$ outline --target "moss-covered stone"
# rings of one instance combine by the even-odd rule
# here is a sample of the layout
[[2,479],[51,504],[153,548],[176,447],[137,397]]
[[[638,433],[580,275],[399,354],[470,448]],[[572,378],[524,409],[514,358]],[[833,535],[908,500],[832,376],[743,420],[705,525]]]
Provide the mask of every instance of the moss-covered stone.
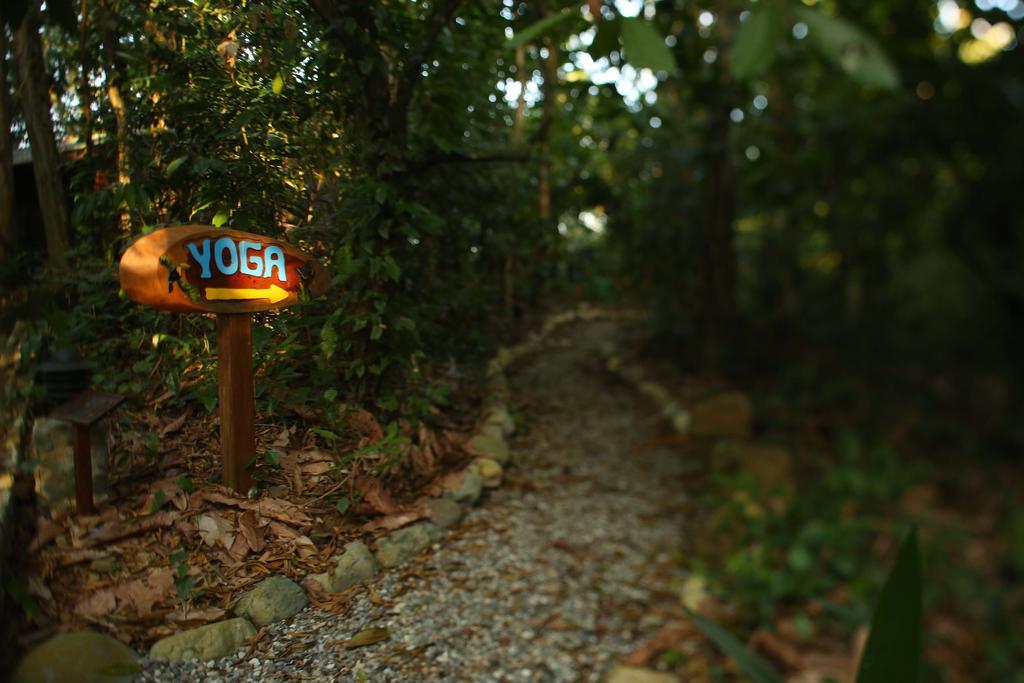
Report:
[[89,631],[76,631],[57,635],[32,649],[20,662],[11,679],[13,683],[128,683],[140,669],[138,653],[110,636]]
[[151,647],[149,655],[151,659],[169,661],[208,661],[218,659],[231,654],[256,634],[256,628],[245,618],[234,618],[185,631],[159,640]]

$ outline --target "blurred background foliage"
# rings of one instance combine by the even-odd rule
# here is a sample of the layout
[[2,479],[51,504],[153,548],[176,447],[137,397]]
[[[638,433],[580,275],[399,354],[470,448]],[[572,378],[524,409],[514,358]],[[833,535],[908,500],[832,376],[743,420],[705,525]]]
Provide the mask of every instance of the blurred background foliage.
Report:
[[[262,314],[255,339],[261,410],[282,402],[331,405],[341,398],[393,415],[421,409],[439,394],[435,379],[485,352],[541,307],[573,299],[642,303],[656,311],[650,350],[684,370],[743,378],[774,428],[783,433],[811,411],[832,411],[879,441],[921,456],[933,473],[957,457],[994,468],[1017,462],[1023,441],[1020,340],[1024,308],[1024,219],[1018,205],[1024,152],[1024,54],[1018,45],[1024,10],[1021,0],[857,0],[633,0],[574,2],[410,2],[154,0],[62,0],[41,9],[29,0],[5,9],[4,58],[13,153],[0,145],[0,167],[29,146],[29,102],[15,57],[19,40],[41,40],[69,207],[67,258],[55,258],[37,216],[3,222],[4,329],[19,321],[43,321],[52,343],[74,342],[93,360],[102,387],[216,407],[210,319],[156,314],[118,297],[116,261],[130,240],[161,225],[198,222],[280,236],[317,255],[333,272],[329,294],[279,314]],[[777,605],[848,585],[866,605],[882,574],[861,562],[877,525],[850,517],[848,502],[872,511],[903,494],[926,475],[886,445],[823,446],[823,488],[776,515],[734,501],[742,482],[720,482],[720,497],[734,502],[732,530],[760,540],[716,565],[718,585],[765,620]],[[948,579],[949,590],[982,593],[992,619],[988,674],[1009,681],[1021,658],[998,634],[1008,618],[989,582]],[[1020,507],[1001,511],[998,524],[1019,533]],[[830,547],[830,571],[807,561]],[[862,473],[892,472],[872,487]],[[1020,559],[1003,571],[1020,578]]]

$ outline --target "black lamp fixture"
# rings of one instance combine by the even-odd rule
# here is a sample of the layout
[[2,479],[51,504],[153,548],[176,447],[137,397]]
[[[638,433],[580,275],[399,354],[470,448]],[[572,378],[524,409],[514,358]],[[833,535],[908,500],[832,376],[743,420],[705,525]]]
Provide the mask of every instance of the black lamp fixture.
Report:
[[61,405],[76,395],[90,387],[93,372],[73,347],[63,347],[54,351],[50,358],[39,366],[36,372],[36,383],[44,388],[46,402],[52,405]]

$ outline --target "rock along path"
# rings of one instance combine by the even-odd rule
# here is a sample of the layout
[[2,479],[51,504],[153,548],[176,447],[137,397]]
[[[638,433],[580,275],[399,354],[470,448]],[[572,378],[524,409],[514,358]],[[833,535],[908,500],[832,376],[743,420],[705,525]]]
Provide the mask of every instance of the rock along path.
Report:
[[[524,428],[513,442],[514,464],[503,487],[491,493],[444,541],[417,560],[390,571],[359,591],[344,617],[308,608],[291,620],[268,627],[252,648],[244,648],[233,656],[206,664],[145,662],[140,680],[309,681],[560,681],[602,681],[615,662],[660,627],[659,608],[679,601],[669,588],[681,573],[676,562],[684,532],[685,477],[693,464],[669,448],[638,448],[659,430],[654,408],[602,369],[598,350],[621,333],[616,323],[599,321],[577,324],[562,331],[572,345],[525,359],[509,372],[514,404],[523,406]],[[359,630],[389,628],[389,640],[349,651],[343,644]]]

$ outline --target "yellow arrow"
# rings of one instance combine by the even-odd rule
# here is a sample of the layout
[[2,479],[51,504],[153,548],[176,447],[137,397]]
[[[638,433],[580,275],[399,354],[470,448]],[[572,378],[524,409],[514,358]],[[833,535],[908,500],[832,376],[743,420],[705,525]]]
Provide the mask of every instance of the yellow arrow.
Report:
[[288,297],[290,293],[276,285],[272,285],[268,288],[262,289],[228,288],[206,288],[204,297],[208,300],[239,300],[262,299],[269,299],[271,303],[276,303]]

